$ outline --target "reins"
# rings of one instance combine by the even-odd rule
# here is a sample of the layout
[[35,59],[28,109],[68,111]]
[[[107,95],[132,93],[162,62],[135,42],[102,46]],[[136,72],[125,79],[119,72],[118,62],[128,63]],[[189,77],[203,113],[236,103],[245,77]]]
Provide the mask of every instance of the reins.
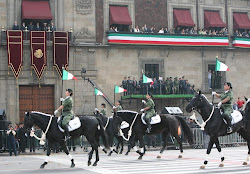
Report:
[[110,118],[109,116],[106,124],[104,127],[104,129],[105,131],[109,123]]
[[50,119],[45,131],[46,132],[42,132],[42,134],[41,138],[37,137],[34,132],[31,131],[30,134],[31,137],[35,137],[36,139],[40,141],[40,145],[44,145],[45,143],[46,135],[48,131],[52,121],[52,118],[55,116],[50,116]]
[[132,134],[132,128],[136,119],[138,115],[138,113],[137,113],[133,120],[132,125],[131,123],[130,128],[128,132],[128,138],[125,137],[121,129],[119,129],[119,132],[121,136],[122,136],[124,140],[129,141],[130,138]]

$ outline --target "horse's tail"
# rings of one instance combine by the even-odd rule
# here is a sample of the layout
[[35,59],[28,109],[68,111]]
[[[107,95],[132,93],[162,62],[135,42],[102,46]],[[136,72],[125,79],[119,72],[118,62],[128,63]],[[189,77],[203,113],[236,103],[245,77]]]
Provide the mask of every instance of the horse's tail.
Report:
[[184,134],[187,138],[188,142],[190,145],[194,144],[193,134],[190,128],[185,121],[181,116],[175,116],[180,123],[182,127],[183,133],[184,131]]
[[103,143],[105,147],[105,148],[109,150],[110,148],[110,146],[108,140],[108,136],[105,130],[104,129],[102,120],[98,117],[95,118],[98,120],[100,128],[101,136]]

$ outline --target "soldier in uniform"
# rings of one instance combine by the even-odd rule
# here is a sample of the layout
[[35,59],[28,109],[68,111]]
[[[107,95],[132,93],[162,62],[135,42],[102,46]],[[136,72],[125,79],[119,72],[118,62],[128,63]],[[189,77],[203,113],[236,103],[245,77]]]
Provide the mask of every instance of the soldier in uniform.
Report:
[[101,109],[102,108],[100,112],[103,116],[106,116],[106,106],[103,102],[101,105]]
[[122,105],[122,101],[118,100],[117,102],[116,111],[123,110],[122,106],[120,105]]
[[173,94],[173,84],[172,77],[169,78],[170,88],[170,94]]
[[174,94],[179,94],[179,82],[176,76],[174,79],[173,85],[174,87]]
[[131,95],[132,89],[132,79],[131,81],[130,77],[129,75],[127,82],[127,89],[128,95]]
[[73,101],[71,96],[73,95],[73,90],[71,89],[66,89],[65,95],[66,97],[65,99],[61,98],[62,104],[58,109],[54,111],[54,115],[55,115],[59,112],[58,111],[62,109],[62,127],[64,128],[64,132],[66,137],[66,140],[70,138],[69,135],[68,125],[69,121],[73,118],[73,113],[72,109],[73,105]]
[[223,109],[223,117],[227,122],[228,127],[227,129],[227,133],[231,133],[232,131],[231,118],[231,114],[233,110],[232,106],[233,102],[233,96],[232,87],[231,83],[227,82],[225,83],[224,84],[224,90],[225,92],[221,94],[217,94],[217,93],[213,91],[212,94],[213,95],[217,96],[216,97],[221,99],[221,102],[217,104],[219,108]]
[[[127,90],[127,82],[127,77],[124,77],[124,80],[122,82],[122,87]],[[127,92],[128,91],[124,92],[124,96],[128,95],[127,94]]]
[[170,83],[169,78],[168,76],[165,82],[166,88],[166,94],[170,94]]
[[153,117],[155,113],[155,105],[153,100],[152,99],[152,93],[149,92],[146,96],[147,102],[144,100],[141,101],[146,105],[146,108],[141,109],[140,111],[143,112],[145,111],[146,114],[144,118],[147,124],[147,128],[146,132],[149,133],[150,133],[151,127],[150,120],[151,122],[151,117]]

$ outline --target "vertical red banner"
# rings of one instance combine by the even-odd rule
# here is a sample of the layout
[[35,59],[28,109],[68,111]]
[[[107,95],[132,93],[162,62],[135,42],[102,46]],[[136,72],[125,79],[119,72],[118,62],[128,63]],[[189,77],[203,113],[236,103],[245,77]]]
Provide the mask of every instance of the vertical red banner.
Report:
[[14,30],[8,30],[7,33],[7,43],[8,61],[8,66],[11,68],[16,79],[18,79],[19,75],[21,71],[23,60],[23,44],[22,35],[22,31]]
[[31,65],[36,73],[39,79],[40,80],[45,69],[47,64],[47,58],[46,41],[46,31],[31,31],[30,36],[31,54]]
[[62,76],[62,68],[63,66],[66,70],[67,69],[69,62],[69,39],[68,32],[53,31],[53,44],[54,62],[54,66],[58,73],[61,78]]

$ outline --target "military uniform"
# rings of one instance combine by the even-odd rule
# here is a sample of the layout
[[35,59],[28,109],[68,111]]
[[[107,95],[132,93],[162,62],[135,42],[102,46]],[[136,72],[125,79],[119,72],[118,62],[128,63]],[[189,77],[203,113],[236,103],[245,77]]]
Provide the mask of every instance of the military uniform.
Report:
[[105,109],[101,109],[100,113],[104,116],[106,116],[106,110]]
[[174,89],[174,94],[179,94],[179,82],[177,78],[175,78],[173,83]]
[[148,99],[147,104],[146,102],[146,107],[147,107],[151,108],[145,111],[146,113],[145,119],[149,119],[150,121],[151,118],[151,116],[152,118],[155,113],[155,108],[154,110],[155,105],[153,100],[152,99]]
[[232,107],[233,97],[233,93],[230,89],[229,91],[227,91],[221,94],[220,97],[221,101],[227,98],[229,99],[229,101],[225,103],[224,102],[221,106],[221,109],[223,109],[224,116],[225,114],[227,117],[231,117],[231,114],[233,110]]
[[62,114],[63,118],[62,125],[64,128],[73,117],[73,110],[72,112],[73,102],[72,97],[68,96],[63,102],[62,104],[63,106],[63,110]]
[[171,89],[170,88],[170,81],[168,77],[165,83],[166,87],[166,93],[169,94],[170,94]]
[[116,108],[116,111],[123,110],[122,106],[120,105],[119,104]]

